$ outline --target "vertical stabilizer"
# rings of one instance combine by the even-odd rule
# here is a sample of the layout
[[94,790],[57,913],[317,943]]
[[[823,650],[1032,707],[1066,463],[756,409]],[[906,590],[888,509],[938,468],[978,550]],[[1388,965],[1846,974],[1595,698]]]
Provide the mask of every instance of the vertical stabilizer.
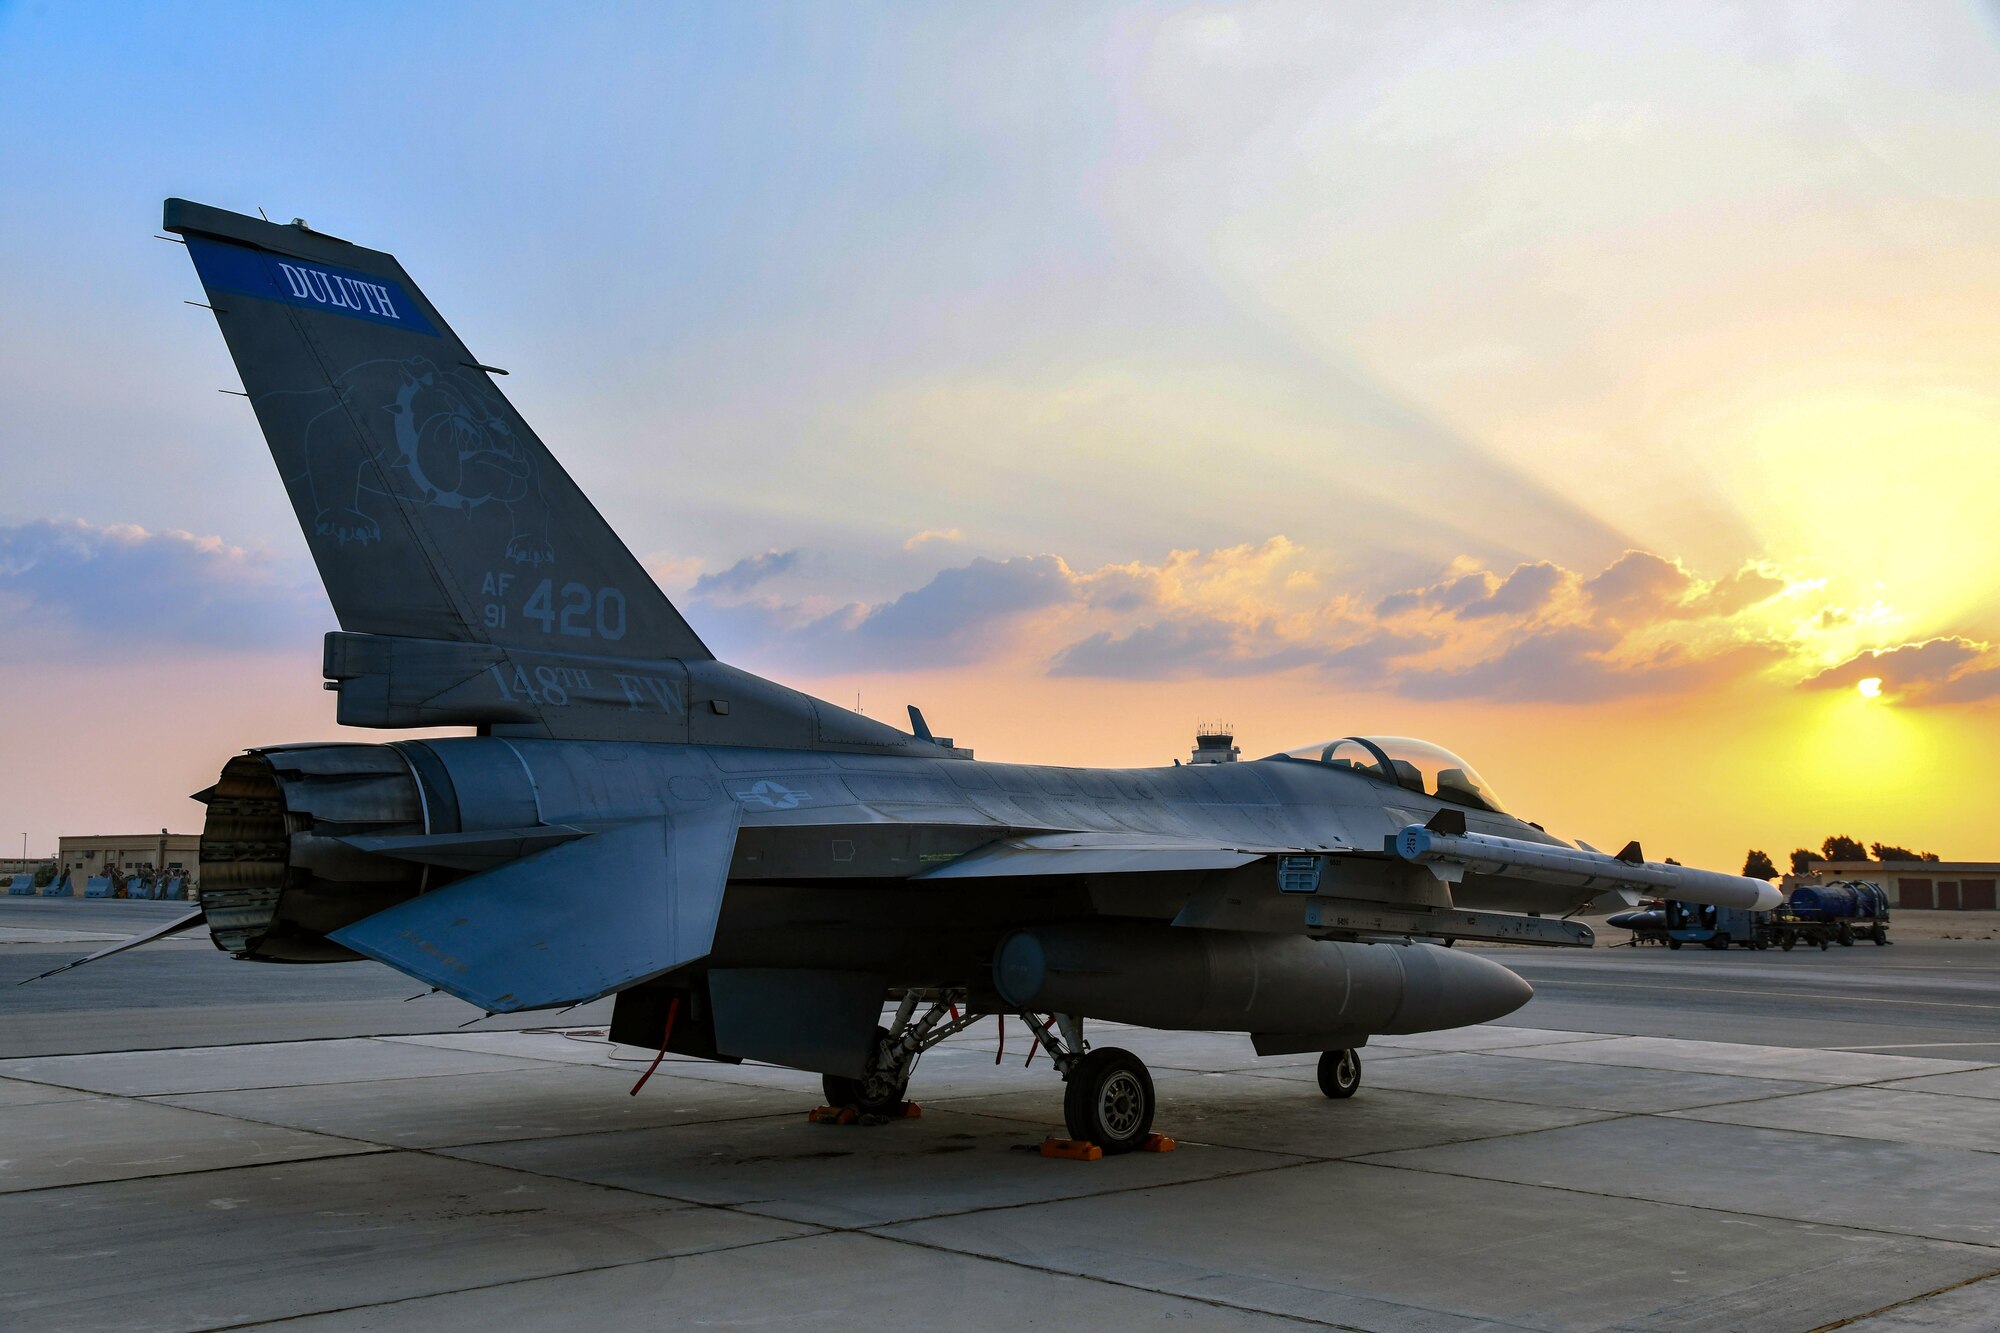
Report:
[[185,240],[287,489],[341,625],[350,632],[630,658],[707,660],[710,652],[392,256],[313,232],[170,198],[163,225]]

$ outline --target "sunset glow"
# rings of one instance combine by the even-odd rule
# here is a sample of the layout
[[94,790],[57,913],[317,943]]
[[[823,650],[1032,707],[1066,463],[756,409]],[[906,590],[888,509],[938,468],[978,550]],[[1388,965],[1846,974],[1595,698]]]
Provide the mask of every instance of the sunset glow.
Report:
[[[16,167],[0,192],[20,266],[1,325],[7,485],[0,497],[2,836],[47,851],[58,833],[197,825],[186,797],[240,747],[337,735],[317,659],[331,616],[277,476],[238,385],[180,251],[151,238],[166,193],[289,218],[395,253],[477,353],[514,371],[502,386],[721,657],[899,725],[907,702],[985,758],[1138,766],[1184,758],[1198,718],[1233,717],[1246,759],[1344,733],[1426,736],[1464,755],[1552,833],[1733,870],[1753,845],[1777,857],[1838,831],[1973,858],[2000,856],[1974,773],[2000,738],[2000,449],[2000,59],[1977,9],[1691,6],[1464,12],[1291,9],[825,11],[782,23],[714,10],[690,32],[665,15],[515,11],[508,55],[458,60],[484,19],[450,10],[372,57],[370,81],[292,58],[292,20],[274,11],[136,12],[112,34],[85,10],[0,6],[0,137]],[[424,90],[422,113],[385,106],[379,82]]]

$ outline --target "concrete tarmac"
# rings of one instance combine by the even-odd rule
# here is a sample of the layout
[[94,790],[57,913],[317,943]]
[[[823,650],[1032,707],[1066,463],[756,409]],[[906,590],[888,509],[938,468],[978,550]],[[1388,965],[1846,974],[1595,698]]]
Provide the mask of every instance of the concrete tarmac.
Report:
[[[912,1087],[924,1116],[869,1129],[807,1124],[818,1079],[775,1068],[669,1060],[638,1098],[627,1091],[651,1055],[605,1042],[601,1007],[457,1029],[471,1011],[370,964],[316,968],[238,965],[199,940],[154,945],[0,996],[0,1327],[44,1329],[552,1329],[657,1326],[1052,1328],[1641,1329],[2000,1329],[2000,947],[1951,941],[1796,953],[1494,950],[1539,990],[1508,1024],[1377,1041],[1365,1050],[1363,1090],[1345,1103],[1318,1094],[1310,1056],[1257,1060],[1244,1037],[1093,1027],[1094,1042],[1127,1046],[1150,1063],[1175,1151],[1083,1163],[1042,1159],[1033,1148],[1061,1127],[1060,1086],[1015,1023],[999,1066],[988,1026],[927,1055]],[[0,985],[65,960],[160,916],[179,905],[0,899]]]
[[1603,947],[1586,950],[1497,949],[1488,955],[1518,972],[1536,988],[1536,998],[1508,1021],[1551,1028],[1657,1036],[1728,1039],[1769,1045],[1827,1047],[1979,1060],[2000,1060],[2000,942],[1918,940],[1820,950],[1766,951]]

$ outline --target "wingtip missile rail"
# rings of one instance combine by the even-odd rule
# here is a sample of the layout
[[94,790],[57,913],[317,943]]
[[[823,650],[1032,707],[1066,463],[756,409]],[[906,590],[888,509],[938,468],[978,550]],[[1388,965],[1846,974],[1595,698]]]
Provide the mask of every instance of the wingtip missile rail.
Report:
[[1646,892],[1686,902],[1767,911],[1782,903],[1782,893],[1764,881],[1674,864],[1645,861],[1633,846],[1628,857],[1470,832],[1444,832],[1413,823],[1386,839],[1386,852],[1429,869],[1441,879],[1454,882],[1470,874],[1539,880],[1606,892],[1624,889]]

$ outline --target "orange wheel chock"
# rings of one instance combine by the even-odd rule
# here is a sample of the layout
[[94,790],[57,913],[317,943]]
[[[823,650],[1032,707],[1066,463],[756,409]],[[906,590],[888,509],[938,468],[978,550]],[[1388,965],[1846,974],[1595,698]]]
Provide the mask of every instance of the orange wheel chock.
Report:
[[1095,1161],[1103,1156],[1102,1149],[1096,1144],[1080,1140],[1050,1137],[1044,1140],[1040,1148],[1040,1155],[1047,1158],[1056,1158],[1085,1161]]
[[817,1123],[843,1125],[854,1123],[858,1117],[853,1107],[843,1107],[821,1106],[809,1112],[808,1119],[810,1123]]
[[1175,1139],[1160,1133],[1151,1133],[1138,1146],[1138,1151],[1160,1153],[1169,1153],[1175,1151],[1178,1145]]
[[921,1106],[914,1102],[903,1102],[901,1106],[900,1113],[903,1118],[916,1119],[922,1118],[923,1112]]

